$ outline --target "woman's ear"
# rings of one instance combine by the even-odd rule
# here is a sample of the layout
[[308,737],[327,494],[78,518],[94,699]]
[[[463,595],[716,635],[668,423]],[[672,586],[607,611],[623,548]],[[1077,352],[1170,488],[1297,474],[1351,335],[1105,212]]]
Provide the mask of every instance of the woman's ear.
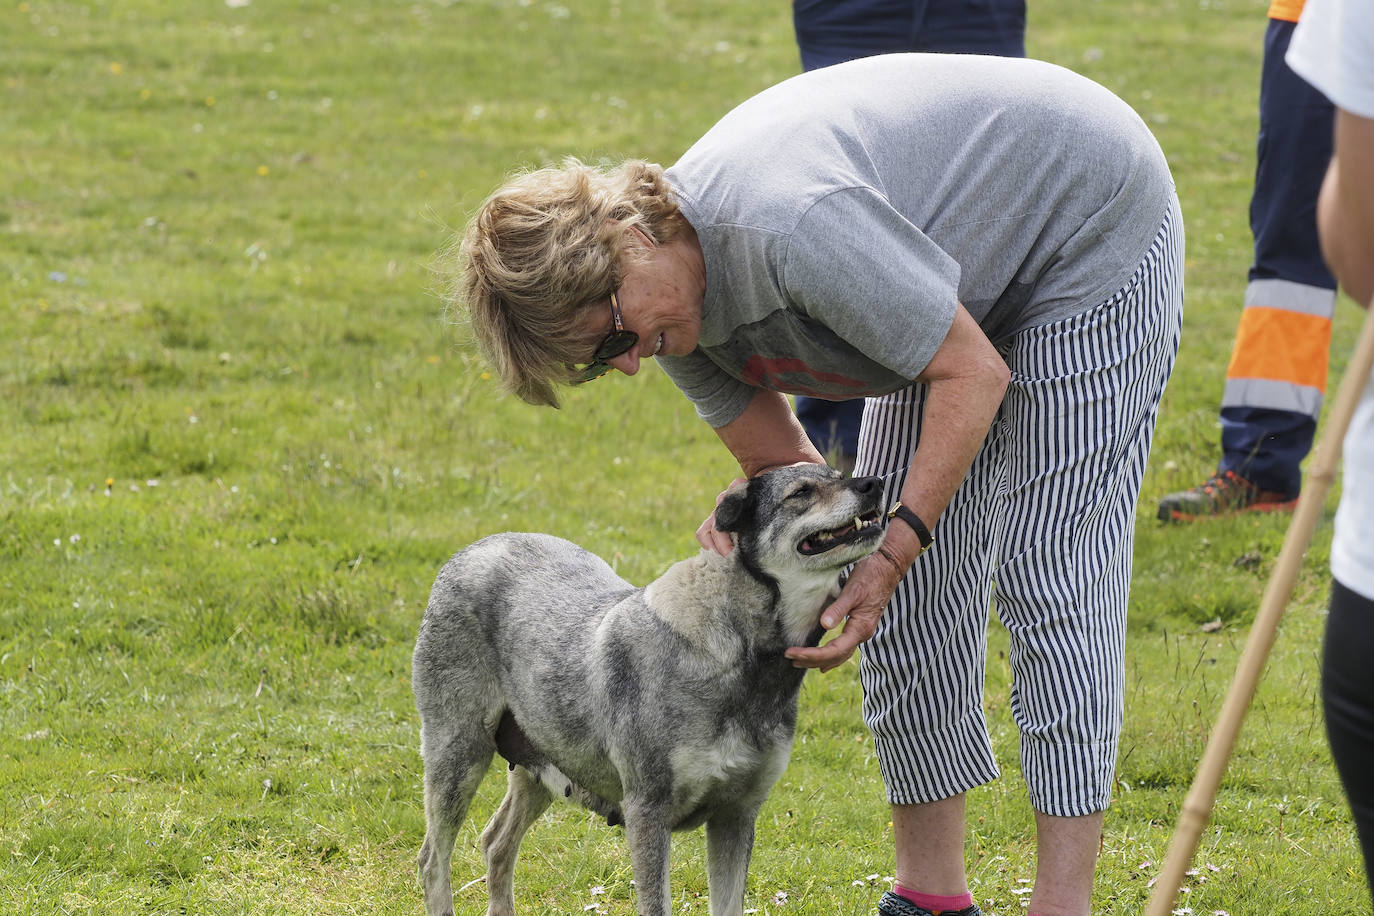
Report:
[[647,247],[652,249],[657,247],[655,240],[644,230],[638,226],[631,226],[630,231]]

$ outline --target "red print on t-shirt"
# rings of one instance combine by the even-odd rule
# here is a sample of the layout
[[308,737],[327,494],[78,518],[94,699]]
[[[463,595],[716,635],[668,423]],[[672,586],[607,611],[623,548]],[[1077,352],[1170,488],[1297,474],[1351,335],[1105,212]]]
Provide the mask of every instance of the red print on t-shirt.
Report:
[[[748,384],[786,393],[815,397],[858,397],[867,386],[863,382],[834,373],[814,370],[799,359],[782,357],[770,358],[755,354],[748,359],[741,371],[741,379]],[[805,379],[809,379],[813,382],[809,386]]]

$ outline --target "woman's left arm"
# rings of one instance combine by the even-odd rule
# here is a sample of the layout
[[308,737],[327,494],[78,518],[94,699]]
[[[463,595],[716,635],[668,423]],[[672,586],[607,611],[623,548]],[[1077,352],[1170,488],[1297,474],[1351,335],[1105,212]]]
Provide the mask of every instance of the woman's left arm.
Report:
[[[1009,382],[1008,367],[971,315],[960,305],[947,336],[917,380],[929,385],[922,420],[922,434],[914,455],[899,499],[932,530],[963,480],[985,440]],[[916,533],[907,525],[893,519],[879,552],[856,565],[837,599],[823,614],[822,623],[828,630],[847,618],[844,632],[823,646],[811,649],[798,647],[786,651],[796,666],[828,670],[845,662],[860,644],[872,636],[883,611],[903,576],[922,550]]]

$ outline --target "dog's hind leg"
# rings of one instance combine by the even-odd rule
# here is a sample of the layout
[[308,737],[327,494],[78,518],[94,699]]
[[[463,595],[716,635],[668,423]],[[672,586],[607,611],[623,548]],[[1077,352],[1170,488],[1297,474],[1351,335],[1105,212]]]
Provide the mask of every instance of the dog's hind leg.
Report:
[[481,842],[487,865],[487,885],[489,900],[488,916],[514,916],[513,884],[514,867],[520,844],[526,831],[551,803],[552,795],[548,788],[523,766],[514,766],[509,772],[507,792],[500,806],[483,832]]
[[742,916],[747,872],[754,842],[756,810],[734,810],[718,811],[706,822],[710,916]]
[[450,731],[435,736],[426,728],[422,738],[424,762],[424,795],[426,819],[426,834],[419,857],[419,871],[425,899],[427,916],[454,916],[450,877],[451,857],[456,838],[471,802],[488,768],[495,751],[494,742],[485,733],[461,734]]

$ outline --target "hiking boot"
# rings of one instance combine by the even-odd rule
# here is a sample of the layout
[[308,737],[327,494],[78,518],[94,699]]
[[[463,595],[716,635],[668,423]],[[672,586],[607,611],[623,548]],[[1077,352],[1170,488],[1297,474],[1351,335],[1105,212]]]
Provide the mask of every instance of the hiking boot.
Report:
[[1290,511],[1297,505],[1297,495],[1261,489],[1233,471],[1216,472],[1198,487],[1165,495],[1158,504],[1157,518],[1162,521],[1192,521],[1199,517],[1218,516],[1241,512]]
[[[878,906],[878,916],[937,916],[931,911],[918,905],[890,891],[884,894]],[[943,916],[982,916],[981,912],[975,904],[971,906],[957,911],[952,910],[940,911]]]

